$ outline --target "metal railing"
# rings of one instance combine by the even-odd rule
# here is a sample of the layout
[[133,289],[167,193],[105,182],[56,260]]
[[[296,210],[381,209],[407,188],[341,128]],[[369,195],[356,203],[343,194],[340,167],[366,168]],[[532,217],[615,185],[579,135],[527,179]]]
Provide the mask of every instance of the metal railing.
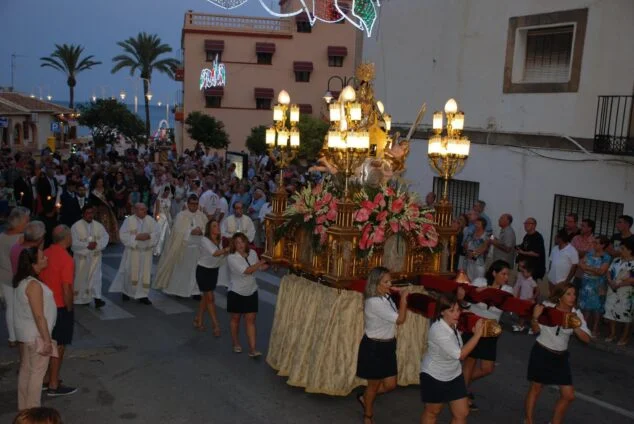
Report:
[[595,121],[594,152],[598,153],[628,155],[634,155],[634,112],[632,107],[634,96],[630,95],[614,95],[610,96],[598,96],[597,109]]
[[207,14],[194,12],[186,12],[185,19],[184,29],[201,29],[230,31],[241,32],[250,32],[271,33],[291,35],[293,28],[291,19],[264,18],[254,17]]

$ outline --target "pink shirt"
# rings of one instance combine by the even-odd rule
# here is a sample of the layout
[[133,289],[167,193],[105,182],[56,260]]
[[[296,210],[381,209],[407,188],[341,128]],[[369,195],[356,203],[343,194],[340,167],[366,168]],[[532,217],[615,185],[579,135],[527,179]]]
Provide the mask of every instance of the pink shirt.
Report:
[[534,300],[534,288],[538,286],[532,277],[526,278],[519,272],[514,288],[514,295],[519,298],[523,300]]
[[19,258],[20,254],[24,248],[25,247],[21,244],[17,244],[17,243],[11,248],[10,253],[10,260],[12,268],[12,271],[14,275],[17,273],[18,263]]

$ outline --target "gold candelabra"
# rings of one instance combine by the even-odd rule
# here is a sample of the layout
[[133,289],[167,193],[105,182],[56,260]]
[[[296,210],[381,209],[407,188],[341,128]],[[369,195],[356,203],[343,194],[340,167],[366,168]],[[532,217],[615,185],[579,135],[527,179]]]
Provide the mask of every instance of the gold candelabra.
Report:
[[[278,95],[278,104],[273,107],[273,117],[274,125],[267,129],[265,137],[268,150],[272,155],[277,150],[279,154],[277,160],[279,172],[279,183],[277,191],[272,196],[272,212],[265,217],[266,233],[266,245],[263,257],[273,263],[284,263],[288,255],[284,252],[285,240],[275,241],[274,233],[276,229],[284,223],[284,212],[287,206],[288,195],[284,186],[284,170],[297,155],[300,144],[300,135],[297,126],[300,114],[299,106],[290,104],[289,93],[283,90]],[[290,122],[290,128],[286,123]]]

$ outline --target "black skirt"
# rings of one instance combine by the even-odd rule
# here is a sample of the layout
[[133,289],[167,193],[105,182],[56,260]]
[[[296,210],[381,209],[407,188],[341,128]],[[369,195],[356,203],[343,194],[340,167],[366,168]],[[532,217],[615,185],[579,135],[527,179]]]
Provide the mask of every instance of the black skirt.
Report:
[[536,342],[531,351],[528,365],[527,378],[529,381],[547,385],[567,386],[572,384],[572,377],[568,351],[556,353],[547,349],[540,344]]
[[438,380],[426,373],[420,373],[420,381],[421,399],[423,403],[428,403],[441,404],[468,397],[467,396],[467,390],[463,375],[462,373],[454,379],[446,382]]
[[[499,337],[481,337],[478,342],[476,346],[468,356],[472,358],[477,359],[492,361],[496,361],[497,343]],[[463,343],[466,344],[470,340],[473,335],[472,333],[463,333],[462,335]]]
[[227,312],[232,313],[246,314],[247,313],[258,313],[258,303],[259,301],[257,289],[252,295],[248,296],[243,296],[230,290],[227,294]]
[[360,378],[371,380],[380,380],[389,377],[398,375],[396,353],[396,339],[384,340],[386,341],[370,339],[365,334],[360,343],[358,355],[357,367],[357,371],[356,375]]
[[200,291],[205,292],[214,291],[217,285],[219,270],[219,268],[209,268],[198,265],[196,269],[196,281]]

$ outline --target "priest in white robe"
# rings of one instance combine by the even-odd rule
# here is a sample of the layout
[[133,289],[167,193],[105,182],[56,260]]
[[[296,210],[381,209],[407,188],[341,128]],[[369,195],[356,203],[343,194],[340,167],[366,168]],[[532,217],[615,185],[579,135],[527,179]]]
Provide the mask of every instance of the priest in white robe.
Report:
[[256,231],[253,222],[249,216],[243,214],[244,206],[241,202],[236,202],[234,205],[234,214],[224,218],[221,223],[221,236],[226,239],[230,240],[235,233],[242,233],[246,235],[250,243],[254,241]]
[[125,248],[119,269],[110,287],[109,292],[121,292],[123,300],[126,301],[132,298],[143,304],[150,305],[151,303],[148,297],[151,281],[153,250],[160,238],[160,228],[155,219],[147,214],[147,206],[143,203],[136,203],[135,208],[135,214],[126,218],[119,231],[120,238]]
[[187,208],[178,214],[175,220],[170,237],[166,242],[164,249],[159,261],[154,287],[161,290],[167,294],[186,298],[200,294],[196,281],[195,274],[198,259],[200,254],[199,249],[200,242],[208,219],[204,212],[200,211],[198,196],[191,193],[187,201]]
[[82,209],[82,218],[71,227],[73,256],[75,269],[74,286],[74,304],[88,304],[94,299],[95,307],[100,308],[106,304],[102,299],[102,251],[108,246],[109,236],[104,226],[94,219],[95,207],[87,203]]

